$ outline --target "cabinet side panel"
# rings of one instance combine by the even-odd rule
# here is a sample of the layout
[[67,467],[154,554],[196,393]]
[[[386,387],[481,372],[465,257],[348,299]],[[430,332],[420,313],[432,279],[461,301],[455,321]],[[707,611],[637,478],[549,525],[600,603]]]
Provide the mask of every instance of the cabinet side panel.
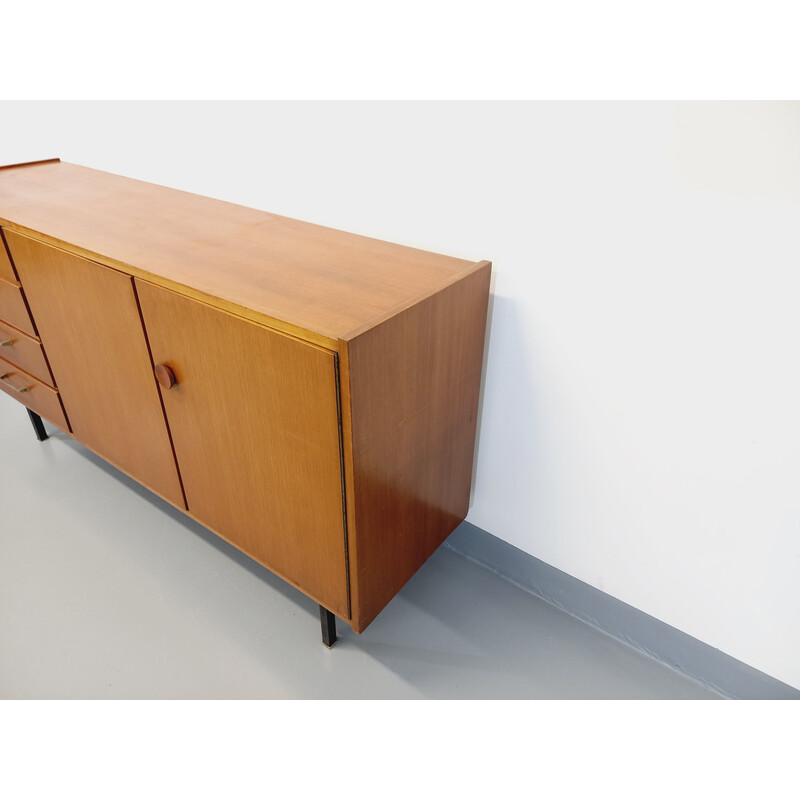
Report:
[[75,439],[178,507],[184,507],[183,495],[152,368],[131,277],[8,230],[4,233],[37,324]]
[[349,619],[335,365],[335,355],[136,278],[136,287],[154,361],[169,366],[176,379],[175,385],[161,391],[190,512],[201,523],[344,619]]
[[350,418],[344,421],[346,469],[350,483],[348,501],[353,628],[361,632],[464,518],[468,509],[477,417],[491,266],[488,262],[463,279],[343,344],[343,405],[350,410]]

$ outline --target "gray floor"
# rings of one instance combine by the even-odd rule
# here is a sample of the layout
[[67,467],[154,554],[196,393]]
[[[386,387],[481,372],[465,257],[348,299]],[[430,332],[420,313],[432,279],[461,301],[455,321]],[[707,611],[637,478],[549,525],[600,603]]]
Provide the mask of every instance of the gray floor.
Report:
[[51,439],[39,445],[23,408],[0,392],[0,698],[535,698],[550,699],[628,698],[711,699],[718,695],[576,620],[444,547],[440,549],[363,634],[356,635],[340,621],[340,640],[330,652],[320,644],[317,605],[50,426]]

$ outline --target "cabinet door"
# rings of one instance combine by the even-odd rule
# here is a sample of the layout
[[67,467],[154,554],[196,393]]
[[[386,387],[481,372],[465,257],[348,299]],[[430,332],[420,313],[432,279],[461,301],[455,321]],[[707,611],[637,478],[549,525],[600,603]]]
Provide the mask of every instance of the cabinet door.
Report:
[[175,505],[185,508],[181,487],[136,300],[131,277],[11,231],[4,232],[36,323],[75,438],[116,466]]
[[168,367],[174,375],[175,385],[161,390],[190,513],[203,524],[343,618],[349,618],[343,516],[335,362],[333,354],[180,295],[137,279],[136,287],[154,362]]
[[16,282],[17,279],[9,257],[6,251],[6,247],[3,238],[2,230],[0,230],[0,278],[9,282]]

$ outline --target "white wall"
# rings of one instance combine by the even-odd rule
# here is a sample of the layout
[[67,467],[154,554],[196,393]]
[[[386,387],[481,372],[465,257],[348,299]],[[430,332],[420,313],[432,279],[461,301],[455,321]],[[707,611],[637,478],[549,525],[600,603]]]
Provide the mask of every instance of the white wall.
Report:
[[800,104],[531,103],[527,104],[322,104],[1,105],[2,163],[52,156],[357,232],[475,259],[492,259],[496,272],[474,498],[469,520],[525,551],[800,689],[800,297]]

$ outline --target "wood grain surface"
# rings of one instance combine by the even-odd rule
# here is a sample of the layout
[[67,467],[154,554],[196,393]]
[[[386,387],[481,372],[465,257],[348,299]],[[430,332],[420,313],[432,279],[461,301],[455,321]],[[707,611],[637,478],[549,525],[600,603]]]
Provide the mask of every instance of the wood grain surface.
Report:
[[54,382],[41,345],[38,340],[0,321],[0,356],[15,365],[47,384],[55,386]]
[[[63,411],[58,392],[12,364],[0,358],[0,389],[10,396],[64,431],[69,433],[69,426]],[[27,390],[20,393],[21,387]]]
[[468,512],[491,265],[484,261],[469,276],[342,344],[342,397],[351,587],[352,627],[360,633],[464,518]]
[[472,262],[393,244],[62,162],[0,171],[0,224],[40,237],[63,248],[166,287],[178,289],[207,302],[335,350],[340,338],[418,298],[425,297],[472,268]]
[[175,505],[184,506],[182,492],[133,287],[132,279],[128,276],[7,230],[8,246],[38,322],[41,338],[75,438]]
[[191,516],[343,618],[349,619],[334,354],[137,279],[136,288],[154,362],[168,366],[174,375],[175,385],[161,391]]
[[37,332],[32,321],[20,286],[16,283],[10,283],[0,278],[0,320],[36,338]]
[[[44,162],[0,170],[0,216],[11,259],[0,249],[0,329],[29,333],[8,357],[39,375],[46,354],[75,438],[351,624],[360,633],[468,514],[491,265],[433,254],[61,162]],[[36,380],[15,368],[3,389],[13,396],[19,380]],[[59,393],[41,384],[36,397],[59,403]],[[37,328],[44,350],[34,350]]]
[[2,235],[2,230],[0,230],[0,278],[10,283],[17,283],[17,277],[15,273],[6,248],[4,239]]

